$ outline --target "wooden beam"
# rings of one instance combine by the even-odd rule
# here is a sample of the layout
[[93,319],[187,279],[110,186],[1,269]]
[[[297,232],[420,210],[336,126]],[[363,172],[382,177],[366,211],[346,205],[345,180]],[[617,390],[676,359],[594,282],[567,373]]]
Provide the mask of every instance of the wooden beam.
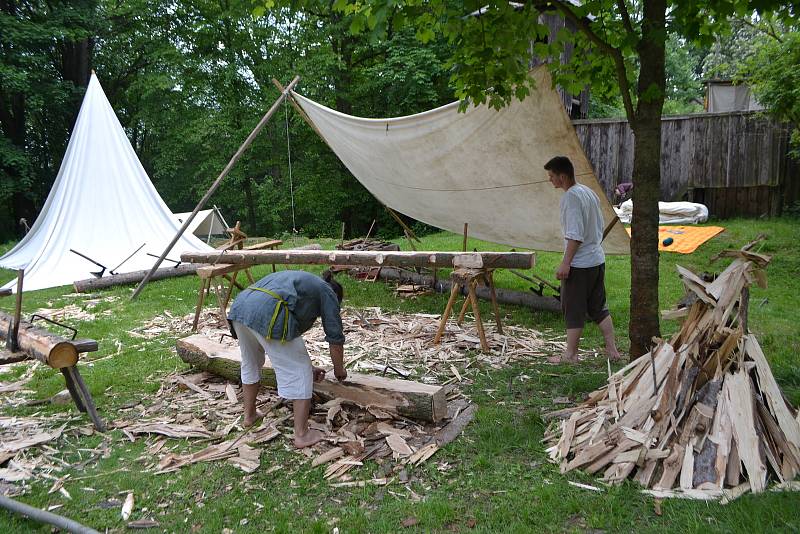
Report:
[[189,252],[181,255],[181,260],[188,263],[263,264],[324,264],[384,267],[389,266],[416,267],[453,267],[457,258],[469,259],[471,265],[479,265],[485,268],[532,268],[535,264],[535,254],[531,252],[481,252],[465,253],[461,252],[411,251],[383,251],[293,250],[280,250],[207,252]]
[[[75,281],[73,284],[75,291],[79,293],[86,292],[90,292],[116,286],[137,283],[143,280],[149,270],[141,270],[127,273],[122,273],[114,275]],[[182,264],[175,267],[166,267],[158,269],[150,278],[151,281],[194,274],[200,266],[195,264]]]
[[[323,381],[314,383],[314,392],[326,399],[339,398],[364,406],[373,406],[389,412],[417,420],[435,422],[444,418],[447,414],[446,388],[439,386],[404,380],[399,380],[350,372],[346,381],[338,382],[330,371]],[[182,360],[196,367],[231,380],[240,380],[241,359],[238,347],[230,347],[219,343],[202,335],[194,335],[177,341],[176,345],[178,354]],[[275,373],[267,359],[262,371],[261,383],[270,387],[276,387]]]
[[[78,360],[78,351],[74,344],[62,337],[35,326],[25,321],[20,321],[17,339],[19,350],[40,361],[52,367],[58,369],[75,365]],[[0,312],[0,340],[4,343],[14,318],[4,312]]]

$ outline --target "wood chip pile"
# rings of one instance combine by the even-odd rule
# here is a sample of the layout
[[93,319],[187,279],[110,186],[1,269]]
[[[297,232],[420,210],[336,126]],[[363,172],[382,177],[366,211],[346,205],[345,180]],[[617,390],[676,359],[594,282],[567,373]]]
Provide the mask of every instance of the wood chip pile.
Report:
[[576,469],[602,474],[605,481],[617,484],[631,477],[658,497],[678,496],[702,499],[731,499],[748,491],[762,492],[770,482],[789,483],[800,470],[800,423],[795,412],[782,395],[756,337],[747,331],[748,288],[753,281],[765,284],[763,269],[771,258],[751,252],[752,243],[739,251],[728,251],[722,255],[735,258],[714,282],[706,282],[686,269],[678,268],[683,283],[698,299],[689,307],[669,314],[686,316],[681,329],[669,342],[662,341],[651,351],[610,376],[607,385],[591,394],[583,404],[550,415],[566,418],[556,423],[545,436],[550,458],[566,472]]
[[[370,374],[384,374],[390,378],[405,378],[425,383],[445,384],[467,380],[482,367],[499,369],[513,362],[533,361],[563,352],[566,343],[536,330],[510,325],[504,325],[505,336],[496,333],[491,322],[485,323],[487,340],[492,350],[488,353],[480,353],[480,341],[475,327],[469,316],[461,327],[451,320],[439,346],[431,344],[438,327],[439,315],[389,313],[376,307],[360,309],[346,308],[341,313],[346,340],[345,353],[346,367],[350,370]],[[167,334],[179,337],[190,333],[193,315],[175,316],[165,312],[139,328],[127,332],[134,337],[150,339]],[[303,336],[314,365],[329,367],[328,346],[322,326],[318,323]],[[229,332],[219,321],[217,309],[207,308],[201,312],[198,332],[216,341]],[[235,340],[225,336],[220,342],[235,345]],[[586,351],[584,355],[594,354]]]
[[[322,476],[336,486],[384,485],[394,481],[408,482],[407,466],[418,465],[430,458],[441,446],[455,438],[474,415],[475,408],[458,393],[451,394],[452,410],[448,418],[436,425],[422,425],[403,418],[395,418],[380,410],[341,403],[340,399],[314,406],[309,424],[326,435],[325,440],[311,448],[296,451],[292,446],[292,410],[279,399],[274,391],[262,389],[257,405],[267,414],[260,424],[247,431],[240,427],[242,410],[241,387],[225,381],[207,372],[168,376],[151,405],[140,404],[123,409],[124,418],[112,424],[131,440],[146,439],[150,456],[145,468],[156,474],[169,473],[197,462],[226,461],[248,474],[260,469],[271,473],[283,468],[283,462],[265,450],[266,443],[273,442],[279,447],[295,452],[308,467],[327,465]],[[366,469],[366,478],[355,481],[351,470],[375,460],[380,465],[379,476],[374,476],[374,469]]]

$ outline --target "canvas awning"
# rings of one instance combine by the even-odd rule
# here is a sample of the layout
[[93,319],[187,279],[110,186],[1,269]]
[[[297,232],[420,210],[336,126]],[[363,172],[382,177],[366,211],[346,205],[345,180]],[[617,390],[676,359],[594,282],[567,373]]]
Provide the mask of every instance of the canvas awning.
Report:
[[[599,196],[606,225],[617,217],[594,174],[544,66],[531,71],[537,87],[523,102],[516,100],[498,111],[485,106],[471,107],[463,114],[458,111],[458,102],[416,115],[384,119],[368,119],[346,115],[319,104],[295,92],[293,96],[327,143],[352,173],[375,197],[389,207],[430,225],[460,233],[467,222],[471,236],[497,243],[545,251],[563,251],[564,245],[559,220],[559,202],[563,191],[552,188],[543,165],[555,155],[567,155],[574,164],[577,181],[590,187]],[[629,237],[620,223],[611,228],[604,242],[606,253],[630,254]]]

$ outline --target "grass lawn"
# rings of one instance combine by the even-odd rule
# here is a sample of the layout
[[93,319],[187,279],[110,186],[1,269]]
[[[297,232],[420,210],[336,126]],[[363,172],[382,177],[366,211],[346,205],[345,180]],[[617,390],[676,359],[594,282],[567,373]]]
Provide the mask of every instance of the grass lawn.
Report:
[[[552,398],[566,395],[575,401],[604,382],[606,361],[598,358],[577,366],[513,365],[500,371],[480,370],[462,390],[481,406],[476,418],[461,437],[414,470],[410,488],[423,499],[415,503],[400,483],[386,488],[331,488],[322,479],[323,466],[311,469],[277,441],[266,446],[261,468],[249,477],[225,462],[195,464],[169,475],[154,475],[143,471],[144,440],[130,443],[120,431],[111,431],[111,455],[79,471],[68,468],[59,476],[93,477],[64,483],[73,499],[47,492],[53,482],[39,483],[19,500],[41,508],[63,503],[57,512],[98,529],[125,529],[118,507],[104,508],[101,504],[133,490],[137,501],[131,520],[154,514],[161,527],[152,531],[220,533],[226,527],[235,532],[332,532],[391,532],[402,530],[401,521],[414,516],[419,522],[408,531],[609,532],[723,532],[800,531],[800,493],[774,493],[744,497],[726,506],[690,501],[664,501],[661,516],[655,513],[653,499],[642,495],[633,482],[598,493],[572,487],[567,480],[597,484],[596,479],[581,473],[559,474],[557,467],[547,463],[541,440],[545,427],[540,414],[554,408]],[[800,221],[794,219],[724,221],[727,230],[689,256],[662,253],[659,285],[662,309],[668,308],[684,294],[674,268],[676,263],[697,271],[721,271],[726,263],[709,264],[710,257],[726,248],[737,248],[764,232],[768,237],[760,252],[775,255],[768,269],[769,289],[751,289],[750,327],[757,335],[786,396],[796,407],[800,402],[800,329],[797,324],[800,289]],[[113,312],[79,324],[80,335],[100,341],[99,357],[122,349],[118,355],[81,369],[104,418],[113,419],[117,410],[135,401],[148,402],[165,375],[186,367],[172,351],[176,339],[166,336],[144,341],[126,332],[167,310],[174,315],[191,313],[196,302],[197,279],[188,277],[151,283],[136,302],[127,301],[133,288],[116,288],[101,293],[121,297],[91,310],[93,314],[108,308]],[[387,285],[356,282],[342,276],[347,306],[377,306],[390,311],[441,313],[447,295],[431,295],[412,300],[396,299]],[[609,303],[621,349],[628,348],[630,258],[608,257],[606,274]],[[501,306],[507,321],[562,335],[563,321],[558,315]],[[25,312],[82,302],[68,295],[72,288],[58,288],[25,294]],[[61,374],[41,368],[28,386],[44,399],[65,388]],[[0,524],[6,532],[51,532],[47,528],[0,510]],[[423,237],[422,250],[460,250],[461,237],[446,232]],[[3,415],[30,415],[75,410],[74,406],[47,405],[9,410],[0,394]],[[104,438],[97,435],[62,439],[60,444],[73,450],[95,448]],[[550,280],[561,255],[538,253],[536,272]],[[499,286],[526,290],[526,282],[502,270],[495,278]],[[595,326],[589,326],[582,347],[601,349],[602,337]],[[504,248],[470,239],[468,249],[495,250]],[[0,381],[14,380],[23,370],[1,373]],[[664,321],[662,335],[670,335],[678,325]],[[273,463],[284,468],[268,475],[263,473]],[[13,300],[0,299],[0,308],[11,309]],[[4,282],[14,274],[0,270]],[[266,274],[269,267],[260,267],[255,274]],[[79,463],[79,451],[70,462]]]

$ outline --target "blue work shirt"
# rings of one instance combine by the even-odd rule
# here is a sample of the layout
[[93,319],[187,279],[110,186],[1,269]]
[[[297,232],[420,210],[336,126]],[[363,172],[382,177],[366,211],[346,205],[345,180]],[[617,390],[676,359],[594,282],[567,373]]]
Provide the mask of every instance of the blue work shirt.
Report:
[[[277,294],[287,303],[289,320],[286,337],[287,341],[298,337],[311,328],[319,316],[325,333],[325,340],[330,344],[343,345],[345,340],[341,318],[339,301],[331,286],[320,277],[304,271],[287,270],[273,273],[261,279],[251,286],[267,289]],[[284,329],[285,312],[281,309],[278,314],[271,333],[267,332],[276,307],[280,302],[265,292],[245,288],[235,299],[228,315],[228,319],[243,324],[270,339],[281,340]]]

